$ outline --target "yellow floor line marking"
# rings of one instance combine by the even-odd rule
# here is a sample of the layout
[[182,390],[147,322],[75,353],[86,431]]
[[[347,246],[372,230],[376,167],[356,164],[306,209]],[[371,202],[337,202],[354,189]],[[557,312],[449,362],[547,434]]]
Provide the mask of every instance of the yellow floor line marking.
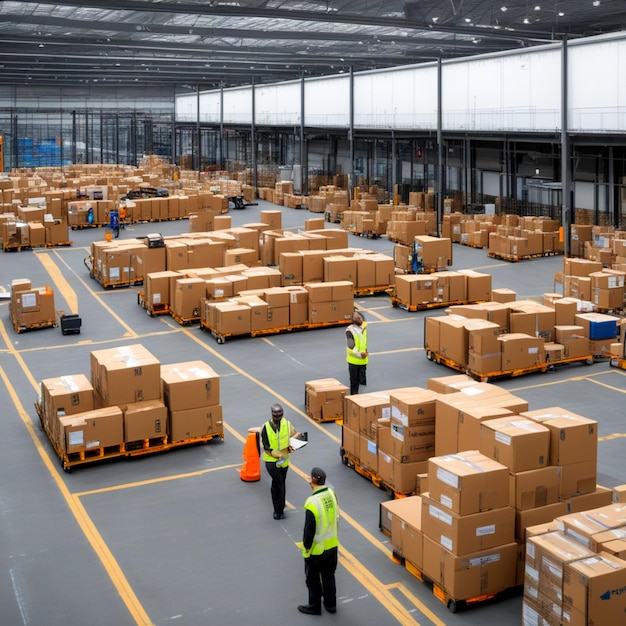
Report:
[[85,496],[105,493],[151,485],[170,481],[200,476],[210,473],[240,466],[242,464],[232,464],[223,466],[174,475],[170,475],[146,480],[120,484],[112,486],[75,493],[74,497],[81,498]]
[[406,348],[393,350],[374,352],[368,353],[372,356],[375,356],[391,354],[397,354],[401,353],[418,351],[422,351],[425,349],[422,347],[414,347],[410,348]]
[[550,386],[566,383],[586,381],[590,381],[595,377],[613,373],[610,371],[605,371],[601,372],[596,372],[583,376],[575,376],[561,380],[524,386],[509,389],[510,393],[515,393],[529,389],[532,389]]
[[[382,582],[377,578],[366,568],[349,552],[341,545],[339,549],[340,555],[339,561],[369,592],[373,596],[383,605],[398,622],[404,625],[414,624],[419,626],[419,623]],[[445,623],[436,617],[425,605],[416,598],[415,607],[430,618],[433,623],[439,626],[445,626]]]
[[621,389],[612,385],[607,384],[597,380],[591,378],[587,381],[593,383],[616,392],[622,393],[626,393],[626,389]]
[[59,255],[57,251],[55,254],[60,261],[67,267],[69,271],[73,273],[77,280],[81,282],[86,289],[111,316],[125,329],[127,337],[137,338],[137,333],[129,326],[125,323],[123,319],[114,312],[102,299],[98,294],[92,290],[89,284],[73,270],[70,267]]
[[407,588],[405,584],[401,583],[395,583],[387,586],[390,588],[394,588],[401,592],[412,604],[417,605],[423,606],[423,608],[418,609],[430,619],[433,623],[438,624],[445,626],[445,622],[442,621],[424,605],[422,605],[421,601]]
[[20,367],[27,377],[29,381],[35,390],[39,391],[40,387],[39,383],[35,379],[25,363],[20,353],[14,347],[9,338],[2,320],[0,320],[0,334],[7,347],[7,352],[13,355],[17,361]]
[[615,434],[608,435],[601,437],[598,438],[598,441],[609,441],[615,439],[621,438],[625,438],[626,437],[626,433],[613,433]]
[[358,310],[363,313],[366,313],[373,316],[378,319],[378,320],[383,322],[387,322],[391,321],[390,319],[378,313],[373,309],[369,309],[365,307],[360,306],[359,305]]
[[313,420],[297,407],[290,402],[267,385],[236,365],[213,348],[199,339],[186,328],[181,329],[185,335],[204,349],[238,373],[260,387],[279,400],[281,404],[288,406],[291,410],[303,417],[313,426],[322,432],[331,439],[340,444],[342,440],[325,429],[322,424]]
[[69,309],[68,313],[78,313],[78,305],[76,293],[69,284],[58,267],[53,261],[49,253],[38,252],[34,255],[39,260],[50,277],[56,288],[63,297],[66,302]]
[[10,382],[3,368],[0,367],[0,375],[10,395],[14,405],[32,440],[39,455],[89,543],[102,563],[113,584],[133,618],[136,624],[144,626],[151,625],[152,622],[143,608],[104,540],[88,515],[78,497],[74,496],[65,485],[47,453],[44,449],[36,433],[31,419],[21,403],[16,391]]

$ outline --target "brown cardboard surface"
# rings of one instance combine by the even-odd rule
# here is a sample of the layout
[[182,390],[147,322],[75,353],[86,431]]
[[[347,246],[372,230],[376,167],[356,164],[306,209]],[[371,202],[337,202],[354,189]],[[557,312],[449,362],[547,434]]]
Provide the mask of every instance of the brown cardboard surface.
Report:
[[514,542],[515,510],[509,507],[505,507],[468,515],[460,516],[443,507],[425,494],[423,496],[422,527],[424,534],[455,554],[459,556]]
[[550,444],[550,457],[549,464],[554,465],[563,465],[585,461],[597,461],[597,422],[593,420],[559,407],[549,407],[544,409],[522,412],[521,415],[539,422],[550,429],[551,433]]
[[206,362],[200,360],[161,365],[161,377],[163,393],[163,398],[170,411],[176,411],[220,404],[220,381],[219,376]]
[[214,405],[210,406],[170,412],[169,419],[169,427],[170,441],[174,442],[209,435],[223,434],[222,405]]
[[130,442],[160,437],[164,437],[167,433],[167,409],[164,403],[159,400],[151,400],[143,402],[135,403],[121,406],[124,418],[124,442]]
[[482,421],[480,432],[480,448],[481,453],[505,465],[513,472],[522,472],[545,467],[548,462],[550,443],[550,430],[541,424],[532,420],[514,416]]
[[559,501],[559,475],[557,466],[549,466],[543,468],[509,474],[510,489],[509,493],[510,499],[509,504],[518,510],[526,510],[553,504]]
[[500,591],[515,585],[517,557],[517,545],[513,542],[497,547],[471,553],[460,557],[441,546],[430,538],[425,535],[423,547],[424,572],[444,589],[449,596],[457,600],[467,599]]
[[460,515],[466,515],[509,505],[509,473],[505,466],[475,451],[465,451],[457,454],[429,458],[428,479],[431,499],[439,503],[444,507]]

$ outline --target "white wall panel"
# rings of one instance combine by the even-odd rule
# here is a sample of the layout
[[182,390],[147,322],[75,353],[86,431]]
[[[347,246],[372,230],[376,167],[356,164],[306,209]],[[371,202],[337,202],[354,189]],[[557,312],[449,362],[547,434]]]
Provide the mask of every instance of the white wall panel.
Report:
[[[544,132],[560,130],[561,80],[561,44],[551,44],[518,52],[508,52],[445,62],[442,68],[443,130]],[[569,126],[571,131],[626,132],[626,32],[573,41],[568,44],[569,92]],[[371,128],[407,128],[435,130],[436,126],[437,91],[437,66],[430,64],[354,74],[355,126]],[[350,77],[346,74],[320,78],[310,78],[305,81],[305,126],[347,127],[349,123]],[[257,87],[257,124],[300,124],[300,80]],[[250,124],[252,105],[249,87],[224,90],[224,122]],[[176,117],[178,121],[197,121],[197,97],[194,93],[176,96]],[[201,95],[201,121],[219,122],[219,91]]]
[[349,126],[350,80],[348,74],[335,77],[318,79],[309,79],[305,81],[305,126]]
[[570,45],[568,57],[570,70],[569,97],[569,118],[568,123],[570,130],[607,131],[626,131],[626,80],[623,75],[626,68],[626,40],[620,39],[575,45]]
[[186,94],[182,95],[177,95],[175,99],[175,119],[179,122],[193,122],[197,120],[197,111],[198,109],[197,94]]
[[593,183],[578,181],[574,183],[574,197],[575,207],[581,209],[595,209],[595,187]]
[[355,74],[354,82],[355,102],[355,126],[370,128],[391,128],[436,129],[437,91],[437,68],[432,66],[424,66]]
[[224,100],[224,122],[236,124],[250,124],[252,119],[252,88],[249,86],[242,88],[223,90]]
[[442,71],[443,129],[448,130],[473,130],[482,131],[505,130],[526,130],[531,131],[552,130],[560,125],[560,48],[554,46],[527,52],[477,58],[444,64]]
[[255,91],[256,95],[255,109],[256,115],[256,123],[263,125],[300,125],[301,91],[301,81],[290,82],[270,85],[257,86]]
[[220,124],[220,109],[221,95],[219,91],[214,91],[212,92],[201,92],[200,97],[200,122]]

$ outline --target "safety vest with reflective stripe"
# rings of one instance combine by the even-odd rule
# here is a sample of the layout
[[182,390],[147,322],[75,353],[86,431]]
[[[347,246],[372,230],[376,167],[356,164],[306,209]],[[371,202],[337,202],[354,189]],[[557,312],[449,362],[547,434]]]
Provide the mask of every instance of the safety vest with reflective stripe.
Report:
[[354,348],[350,348],[346,345],[347,355],[347,362],[352,364],[361,365],[366,365],[368,362],[368,357],[362,358],[359,353],[367,351],[367,331],[364,327],[360,327],[353,324],[349,326],[347,330],[351,332],[354,340]]
[[338,546],[338,525],[339,509],[336,496],[332,490],[325,487],[316,491],[305,501],[304,508],[314,514],[316,522],[316,530],[311,550],[306,554],[317,555],[321,555],[326,551]]
[[[286,418],[281,419],[278,431],[276,432],[269,421],[265,423],[265,428],[271,450],[282,450],[289,447],[289,440],[291,433],[291,424]],[[279,460],[264,450],[263,461],[276,462]],[[286,467],[289,463],[288,457],[282,461],[282,467]]]

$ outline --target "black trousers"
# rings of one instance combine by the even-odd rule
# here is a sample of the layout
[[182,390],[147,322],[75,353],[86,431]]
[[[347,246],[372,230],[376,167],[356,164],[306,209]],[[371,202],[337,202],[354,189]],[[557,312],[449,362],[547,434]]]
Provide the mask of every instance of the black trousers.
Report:
[[274,513],[282,515],[285,507],[286,491],[286,479],[288,467],[277,467],[276,462],[272,462],[266,461],[265,464],[267,471],[271,478],[271,496],[274,509]]
[[305,576],[309,597],[309,605],[317,609],[321,609],[323,599],[324,606],[331,609],[336,608],[336,593],[335,572],[337,567],[338,557],[338,549],[334,548],[324,552],[322,555],[312,555],[305,559]]
[[350,383],[350,394],[352,395],[357,394],[359,389],[359,385],[366,385],[366,365],[359,365],[351,363],[348,363]]

